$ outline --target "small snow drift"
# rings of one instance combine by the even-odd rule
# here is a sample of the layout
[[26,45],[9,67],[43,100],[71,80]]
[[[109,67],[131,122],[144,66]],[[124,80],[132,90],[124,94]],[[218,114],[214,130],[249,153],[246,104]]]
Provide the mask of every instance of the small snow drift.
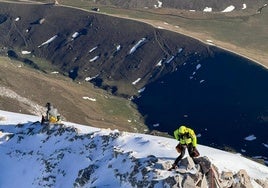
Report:
[[212,12],[212,8],[210,7],[205,7],[203,11],[204,12]]
[[257,138],[253,135],[250,135],[246,137],[245,140],[250,141],[252,141],[256,139]]
[[138,48],[142,46],[146,41],[146,38],[143,38],[137,42],[130,50],[128,54],[133,54],[137,49]]
[[163,3],[164,2],[158,1],[156,2],[158,3],[153,6],[156,8],[161,8]]
[[83,99],[88,100],[95,102],[97,100],[94,98],[88,97],[84,96],[86,97],[83,97]]
[[93,58],[89,60],[89,62],[93,62],[97,60],[99,57],[100,56],[97,56],[93,57]]
[[26,55],[31,54],[31,51],[22,50],[21,53],[22,55]]
[[41,45],[38,46],[38,48],[42,48],[41,47],[50,43],[55,40],[58,36],[59,35],[55,35],[49,39],[41,44]]
[[229,6],[222,11],[223,12],[232,12],[235,8],[235,6],[231,5]]
[[142,78],[138,78],[138,79],[132,82],[132,85],[136,85],[141,79]]
[[74,32],[72,35],[72,40],[76,39],[80,34],[79,32]]

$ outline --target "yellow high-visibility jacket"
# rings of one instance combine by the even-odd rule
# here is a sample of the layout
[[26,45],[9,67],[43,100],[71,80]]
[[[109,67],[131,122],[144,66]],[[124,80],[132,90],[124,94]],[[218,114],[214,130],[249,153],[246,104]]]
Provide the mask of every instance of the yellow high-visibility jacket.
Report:
[[50,123],[54,123],[58,122],[57,118],[53,116],[50,116],[49,121]]
[[192,129],[188,128],[187,127],[185,133],[181,135],[179,132],[179,129],[177,129],[174,131],[174,135],[175,139],[179,141],[181,145],[182,144],[187,144],[187,145],[191,143],[192,143],[193,147],[196,147],[197,145],[197,139],[195,133]]

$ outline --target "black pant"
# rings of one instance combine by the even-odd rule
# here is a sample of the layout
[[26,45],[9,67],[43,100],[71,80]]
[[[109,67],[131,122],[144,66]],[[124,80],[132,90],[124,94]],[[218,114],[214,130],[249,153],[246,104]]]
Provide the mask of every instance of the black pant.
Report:
[[175,164],[177,165],[179,161],[183,158],[185,154],[186,148],[188,149],[188,152],[191,158],[192,157],[193,159],[194,155],[194,148],[192,144],[185,145],[187,144],[183,145],[181,143],[181,148],[180,146],[181,150],[181,153],[176,159],[174,163]]

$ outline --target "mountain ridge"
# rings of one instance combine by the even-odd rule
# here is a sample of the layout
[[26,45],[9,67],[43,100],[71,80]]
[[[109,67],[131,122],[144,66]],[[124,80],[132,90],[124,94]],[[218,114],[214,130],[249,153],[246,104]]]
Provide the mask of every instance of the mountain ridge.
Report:
[[[175,146],[177,141],[173,139],[163,138],[149,135],[121,132],[114,130],[94,128],[66,122],[62,125],[53,125],[41,126],[39,122],[35,122],[39,117],[0,111],[0,127],[1,131],[0,140],[1,159],[0,164],[2,170],[0,185],[11,187],[16,187],[19,181],[20,187],[42,187],[46,186],[61,187],[97,187],[101,186],[114,187],[186,187],[193,184],[193,180],[187,179],[200,173],[195,166],[190,167],[188,163],[191,159],[186,157],[179,168],[178,172],[170,172],[165,170],[173,161],[176,156],[176,153],[172,146]],[[268,180],[268,168],[257,163],[244,158],[239,155],[230,153],[199,145],[198,147],[202,156],[207,155],[212,162],[219,168],[218,178],[223,182],[218,182],[222,185],[230,183],[238,187],[263,187],[267,186]],[[222,178],[226,177],[226,170],[232,171],[237,180],[229,179],[228,181]],[[210,183],[209,176],[206,175],[198,181],[203,182],[203,186]],[[18,178],[16,182],[9,179],[14,176]],[[243,180],[239,178],[238,171],[243,175]],[[240,168],[245,168],[247,172],[240,172]],[[244,175],[249,174],[249,177]],[[201,161],[205,159],[200,158]]]

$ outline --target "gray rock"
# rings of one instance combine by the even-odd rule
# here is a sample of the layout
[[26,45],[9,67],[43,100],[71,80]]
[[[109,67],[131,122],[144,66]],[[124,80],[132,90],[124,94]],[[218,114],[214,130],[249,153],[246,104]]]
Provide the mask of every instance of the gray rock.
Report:
[[231,172],[222,172],[221,176],[221,180],[223,188],[227,188],[231,187],[234,182],[233,173]]
[[233,187],[236,188],[253,188],[253,185],[251,183],[250,178],[245,170],[243,170],[243,169],[239,171],[235,176],[235,178],[239,180],[239,181],[233,184]]
[[182,187],[185,188],[196,188],[195,182],[194,181],[190,176],[186,176],[186,177],[182,182]]

